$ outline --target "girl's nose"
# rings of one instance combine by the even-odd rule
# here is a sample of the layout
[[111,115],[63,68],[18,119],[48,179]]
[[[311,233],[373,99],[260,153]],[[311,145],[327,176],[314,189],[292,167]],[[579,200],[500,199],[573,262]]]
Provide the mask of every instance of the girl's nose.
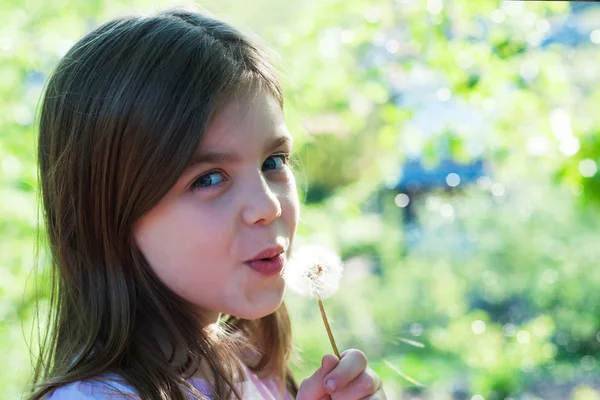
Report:
[[258,223],[264,225],[268,225],[274,220],[281,216],[281,205],[279,200],[275,193],[272,191],[269,185],[262,175],[257,182],[252,185],[252,189],[247,192],[247,198],[243,200],[245,205],[242,213],[242,217],[245,224],[249,225],[253,225]]

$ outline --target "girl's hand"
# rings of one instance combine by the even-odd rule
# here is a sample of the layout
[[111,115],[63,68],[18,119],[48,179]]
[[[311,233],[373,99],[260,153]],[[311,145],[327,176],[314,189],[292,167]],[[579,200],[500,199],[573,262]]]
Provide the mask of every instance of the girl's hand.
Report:
[[360,350],[350,349],[341,353],[341,360],[332,354],[325,355],[322,360],[322,366],[311,376],[302,382],[298,390],[297,400],[360,400],[364,399],[375,400],[385,400],[386,396],[382,388],[382,381],[374,371],[367,367],[367,358]]

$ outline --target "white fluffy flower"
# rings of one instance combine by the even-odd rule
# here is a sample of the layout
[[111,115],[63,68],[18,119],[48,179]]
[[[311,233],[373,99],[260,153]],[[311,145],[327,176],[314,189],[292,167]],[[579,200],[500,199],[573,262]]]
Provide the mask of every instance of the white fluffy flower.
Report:
[[343,265],[338,255],[334,252],[324,247],[315,245],[308,245],[294,250],[291,259],[286,268],[283,275],[288,287],[295,292],[302,295],[320,299],[324,299],[332,295],[339,287],[343,269]]

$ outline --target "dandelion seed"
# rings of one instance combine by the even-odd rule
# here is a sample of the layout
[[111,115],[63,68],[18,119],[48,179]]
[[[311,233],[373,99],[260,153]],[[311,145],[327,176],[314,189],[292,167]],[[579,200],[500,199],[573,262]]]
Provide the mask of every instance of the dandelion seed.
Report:
[[333,350],[337,357],[341,357],[334,339],[322,301],[322,299],[326,298],[332,295],[339,287],[343,269],[342,262],[337,254],[321,246],[309,245],[294,251],[294,253],[289,264],[284,271],[283,276],[289,288],[301,295],[317,299],[324,324]]
[[419,348],[424,348],[425,346],[423,343],[416,341],[400,337],[398,337],[397,340]]
[[406,380],[414,384],[421,387],[425,387],[426,386],[422,384],[404,373],[394,365],[390,362],[384,358],[383,362],[391,369]]
[[296,250],[295,249],[289,264],[284,271],[283,275],[289,288],[300,295],[307,296],[318,299],[325,299],[329,297],[339,289],[341,279],[343,270],[343,265],[338,255],[334,252],[321,246],[312,245],[308,245]]

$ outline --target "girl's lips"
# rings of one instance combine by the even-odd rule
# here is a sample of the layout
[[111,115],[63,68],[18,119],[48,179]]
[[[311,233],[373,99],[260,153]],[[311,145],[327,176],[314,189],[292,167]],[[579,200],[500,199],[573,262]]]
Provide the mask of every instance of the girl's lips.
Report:
[[284,258],[283,254],[279,254],[279,255],[269,258],[250,261],[244,263],[257,272],[265,276],[273,276],[278,274],[282,271],[284,264]]

